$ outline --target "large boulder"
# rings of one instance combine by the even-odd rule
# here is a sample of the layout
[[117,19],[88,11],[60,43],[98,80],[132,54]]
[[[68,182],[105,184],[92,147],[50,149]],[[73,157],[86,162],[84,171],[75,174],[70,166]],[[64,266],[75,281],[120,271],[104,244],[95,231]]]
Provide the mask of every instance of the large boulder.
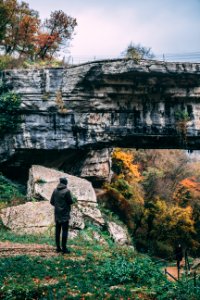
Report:
[[56,187],[59,182],[59,177],[66,177],[68,180],[68,186],[70,190],[79,202],[97,203],[96,196],[95,192],[90,182],[84,179],[74,176],[68,174],[54,169],[52,169],[38,165],[34,165],[29,169],[28,192],[28,198],[44,199],[50,201],[51,196],[53,191]]
[[71,230],[84,229],[86,220],[89,220],[97,225],[104,225],[104,220],[98,207],[96,195],[91,183],[86,180],[52,169],[35,165],[30,170],[29,174],[28,189],[28,199],[35,199],[39,201],[32,201],[25,204],[7,208],[1,210],[0,215],[4,225],[14,231],[20,233],[42,233],[48,230],[51,230],[54,224],[53,208],[49,203],[53,190],[57,186],[60,177],[66,177],[68,180],[68,186],[73,195],[77,199],[77,203],[72,206],[70,225]]
[[1,210],[0,216],[4,225],[16,233],[39,234],[51,229],[54,223],[53,211],[53,207],[46,201],[42,201],[38,202],[28,202],[25,204],[6,208]]
[[110,235],[117,244],[122,245],[130,245],[131,243],[129,235],[126,228],[123,227],[119,225],[114,222],[108,222],[108,230],[110,234]]
[[111,157],[112,149],[108,149],[106,148],[107,149],[95,150],[91,150],[91,151],[87,153],[87,157],[82,161],[81,160],[81,165],[78,177],[79,176],[86,179],[90,180],[96,186],[101,186],[103,182],[107,182],[111,180],[112,173],[111,168]]
[[[0,216],[4,225],[13,231],[20,234],[38,234],[47,232],[51,233],[53,229],[54,225],[54,217],[53,208],[48,201],[41,201],[39,202],[28,202],[25,204],[6,208],[1,210]],[[85,225],[83,215],[77,207],[74,207],[72,210],[70,222],[70,227],[73,233],[77,229],[84,229]]]

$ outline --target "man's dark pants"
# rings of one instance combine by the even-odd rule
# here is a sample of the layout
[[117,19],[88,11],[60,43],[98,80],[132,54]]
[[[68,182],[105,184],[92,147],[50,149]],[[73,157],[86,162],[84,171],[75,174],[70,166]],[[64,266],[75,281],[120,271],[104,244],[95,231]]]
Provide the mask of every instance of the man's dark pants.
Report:
[[68,221],[61,223],[60,223],[56,221],[56,229],[55,233],[56,243],[57,249],[60,249],[60,239],[61,227],[62,229],[62,251],[65,251],[66,250],[66,246],[68,237],[69,223],[69,221]]

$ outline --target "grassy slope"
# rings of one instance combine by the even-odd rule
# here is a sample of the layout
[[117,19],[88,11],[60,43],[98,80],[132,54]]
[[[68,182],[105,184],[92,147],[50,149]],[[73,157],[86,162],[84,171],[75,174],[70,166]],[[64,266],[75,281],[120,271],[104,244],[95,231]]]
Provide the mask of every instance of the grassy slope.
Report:
[[[88,242],[84,241],[81,237],[70,243],[71,254],[66,256],[58,255],[54,257],[47,258],[30,256],[23,255],[14,257],[0,258],[0,299],[86,299],[158,299],[162,300],[167,299],[199,299],[200,296],[198,291],[192,295],[193,289],[192,284],[189,288],[184,284],[178,285],[168,282],[160,270],[158,266],[153,263],[149,257],[140,255],[126,247],[118,247],[111,242],[105,246],[97,244],[92,241]],[[18,236],[4,229],[0,229],[0,240],[3,241],[7,240],[15,242],[26,243],[44,243],[53,244],[53,239],[48,237]]]
[[[148,256],[138,254],[131,249],[126,247],[118,247],[110,240],[109,236],[103,233],[107,245],[101,245],[97,242],[91,239],[86,241],[84,235],[90,236],[91,232],[98,229],[89,224],[87,229],[77,238],[70,242],[71,254],[67,256],[58,255],[46,257],[22,255],[6,257],[0,257],[0,299],[20,299],[59,299],[145,299],[172,300],[170,299],[195,300],[200,299],[200,294],[199,289],[195,290],[191,282],[186,284],[183,282],[179,284],[174,284],[167,281],[160,267],[153,262]],[[54,245],[54,238],[46,236],[19,236],[7,230],[0,223],[0,242],[9,241],[15,243],[20,243],[24,245],[32,243]],[[17,186],[0,176],[0,188],[1,194],[0,203],[3,207],[15,203],[16,196],[23,202],[24,198]],[[112,218],[114,217],[107,214],[107,217]]]

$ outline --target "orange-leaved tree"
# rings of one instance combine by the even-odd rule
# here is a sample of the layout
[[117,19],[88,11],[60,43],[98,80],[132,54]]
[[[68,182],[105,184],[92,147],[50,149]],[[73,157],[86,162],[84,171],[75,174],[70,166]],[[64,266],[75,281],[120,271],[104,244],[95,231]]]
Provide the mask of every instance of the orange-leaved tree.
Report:
[[60,11],[55,11],[51,13],[50,18],[45,20],[40,29],[40,31],[37,38],[37,48],[36,57],[43,59],[47,57],[52,57],[55,53],[56,52],[60,50],[61,46],[66,45],[66,44],[72,37],[72,36],[75,26],[77,26],[77,22],[76,19],[69,16],[65,13],[63,11],[59,10]]
[[141,175],[137,164],[134,164],[134,158],[133,154],[129,151],[123,151],[120,149],[115,149],[113,153],[112,160],[112,168],[114,172],[114,175],[111,183],[106,185],[108,196],[108,201],[107,205],[119,215],[122,220],[126,223],[132,234],[136,232],[140,225],[143,213],[144,205],[143,191],[141,185],[138,183],[141,179]]
[[28,3],[15,0],[0,0],[0,44],[1,52],[7,55],[13,55],[14,57],[21,56],[34,60],[37,59],[43,59],[50,58],[64,46],[68,45],[72,37],[74,29],[77,24],[76,19],[71,17],[61,10],[52,12],[49,18],[42,22],[39,17],[39,13],[29,7]]
[[200,251],[200,178],[195,176],[191,176],[184,179],[184,180],[180,181],[174,194],[174,200],[178,205],[182,207],[186,207],[189,205],[192,207],[193,211],[193,218],[194,222],[195,234],[193,234],[193,239],[195,240],[193,248],[193,250]]

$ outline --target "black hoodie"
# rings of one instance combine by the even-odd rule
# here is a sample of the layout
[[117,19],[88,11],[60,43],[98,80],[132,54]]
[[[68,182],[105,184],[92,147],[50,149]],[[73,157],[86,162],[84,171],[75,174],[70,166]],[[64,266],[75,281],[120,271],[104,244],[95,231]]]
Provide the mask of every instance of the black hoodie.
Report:
[[71,205],[73,204],[73,201],[69,190],[68,190],[66,185],[62,183],[60,183],[54,191],[53,191],[50,202],[55,208],[55,221],[61,223],[67,222],[70,218]]

